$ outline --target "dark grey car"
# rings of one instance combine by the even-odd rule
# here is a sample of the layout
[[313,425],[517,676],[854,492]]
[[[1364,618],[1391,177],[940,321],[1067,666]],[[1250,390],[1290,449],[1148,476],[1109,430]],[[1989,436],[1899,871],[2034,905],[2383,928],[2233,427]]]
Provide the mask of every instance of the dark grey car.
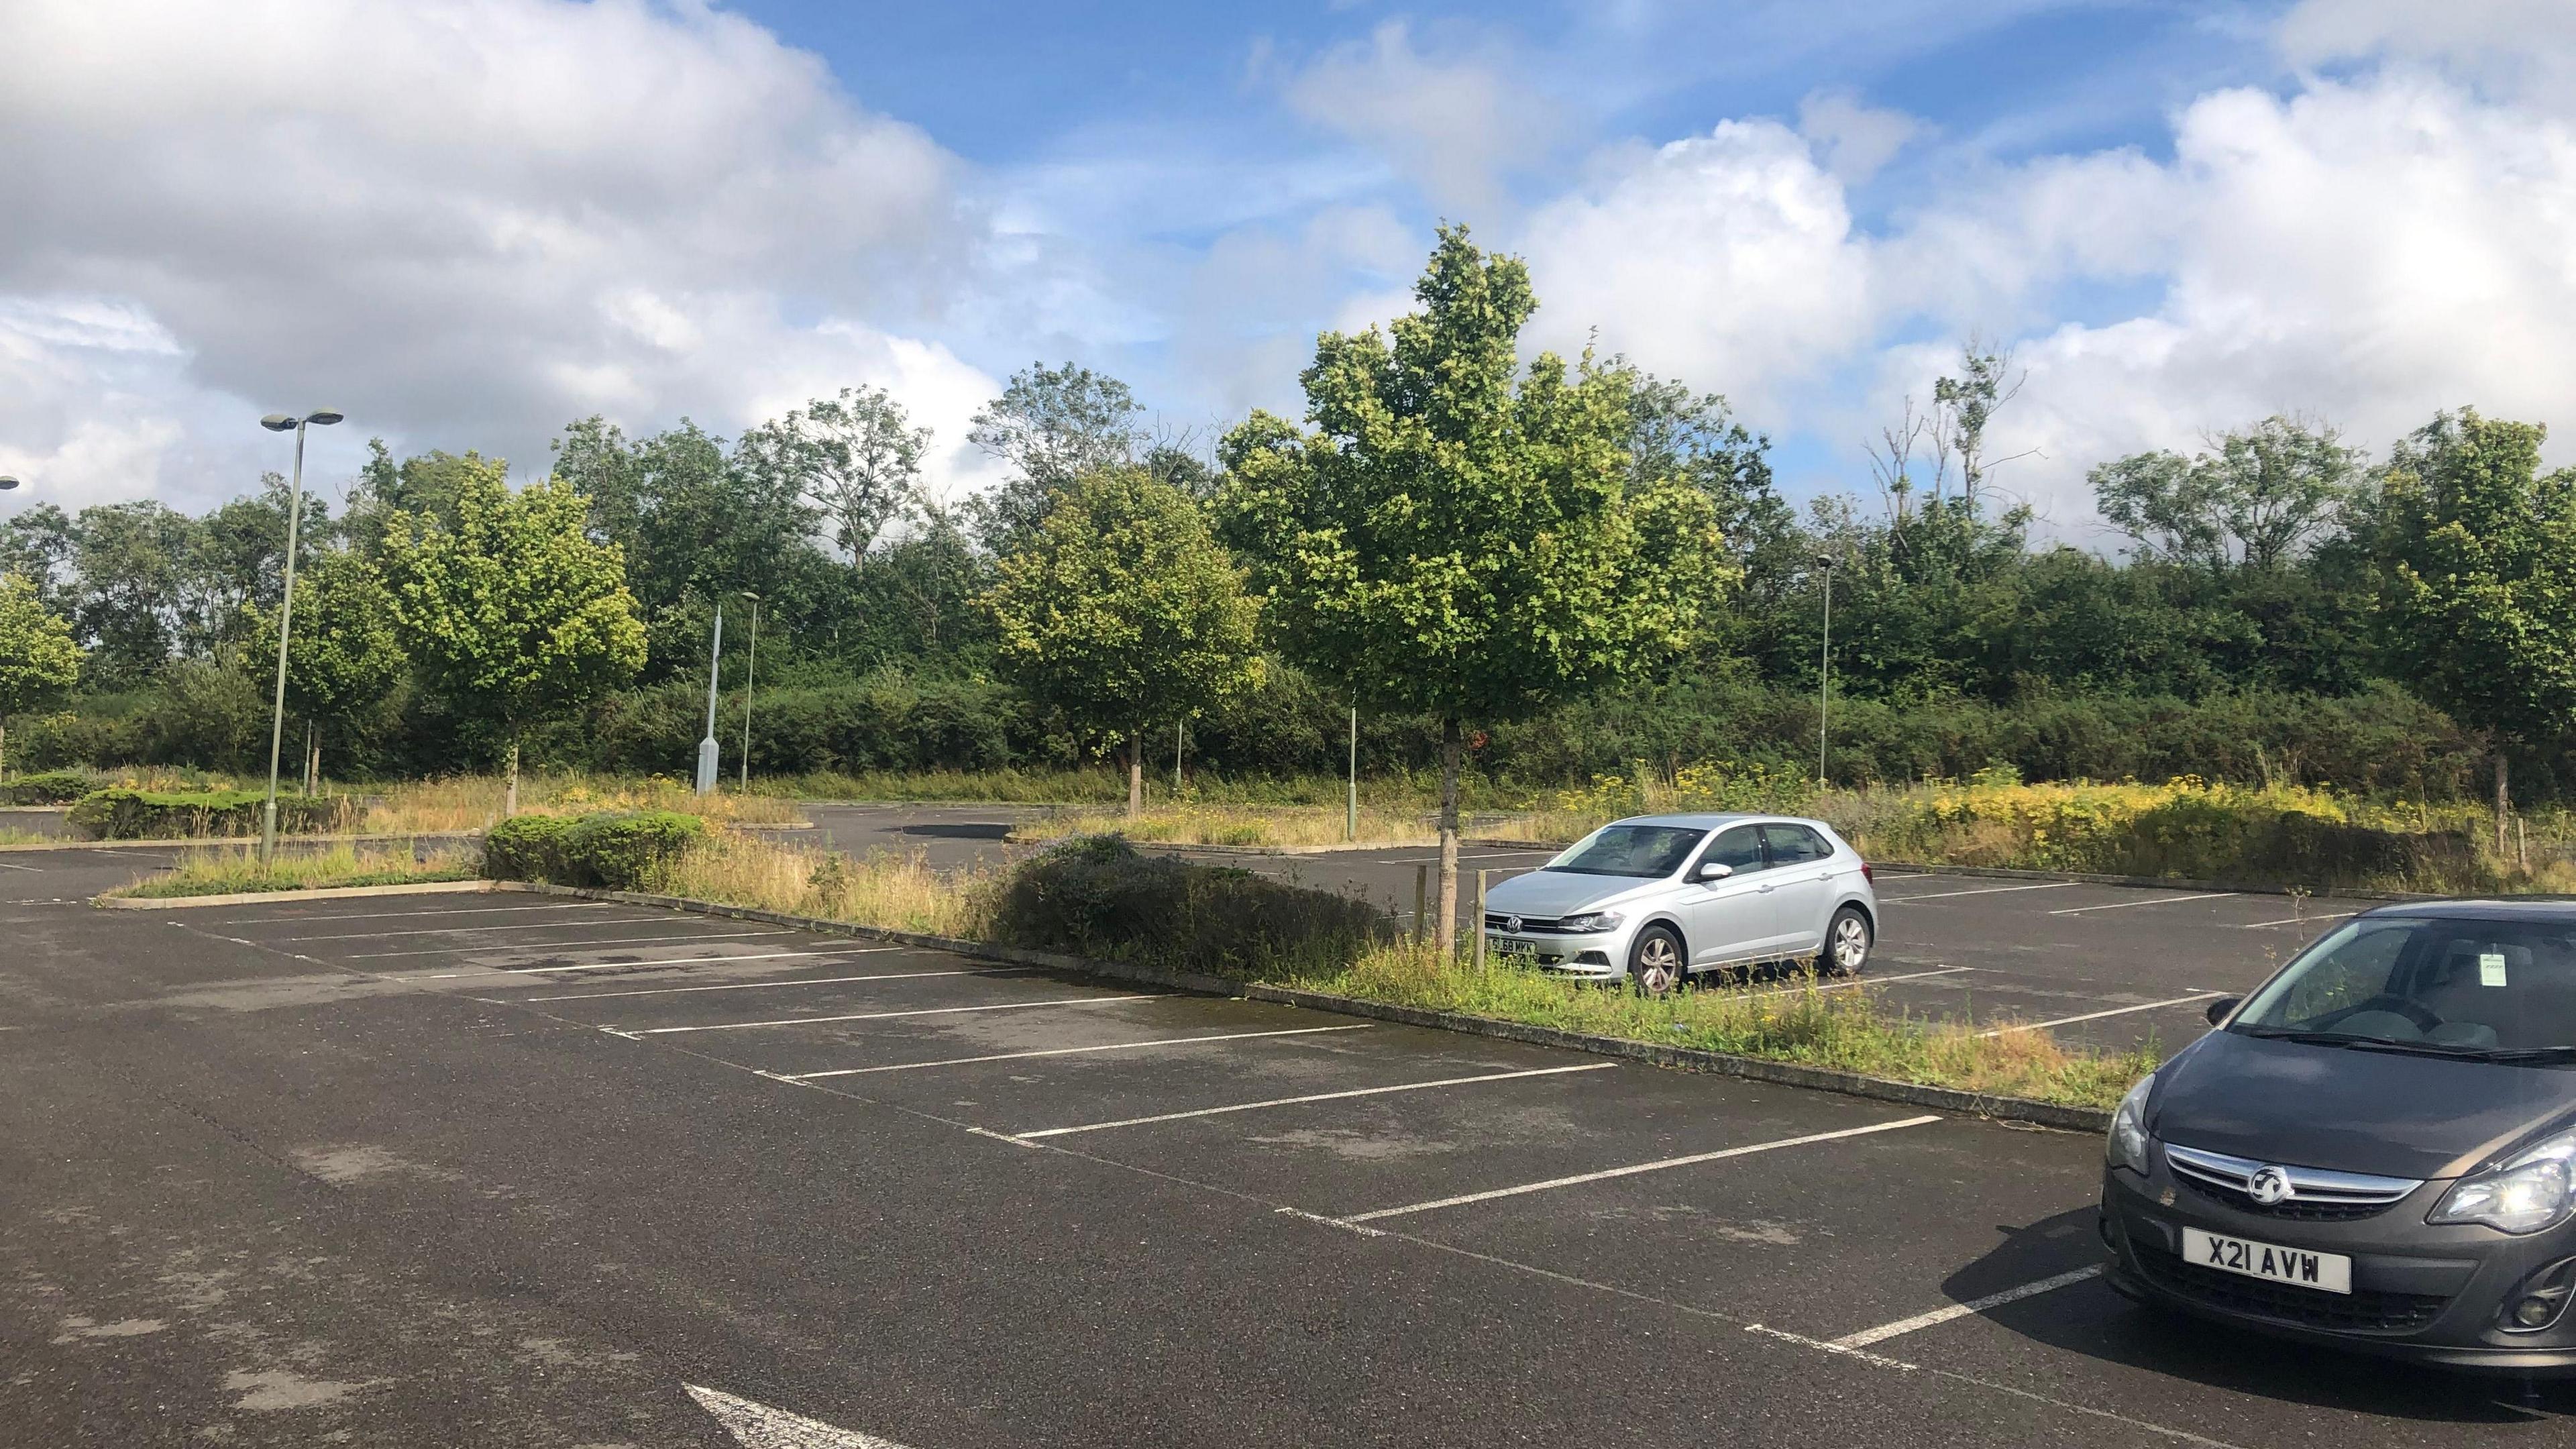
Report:
[[2388,906],[2356,917],[2309,947],[2244,1000],[2212,1009],[2221,1024],[2134,1087],[2115,1114],[2107,1149],[2100,1221],[2114,1286],[2133,1298],[2286,1336],[2451,1366],[2524,1370],[2576,1370],[2576,1017],[2576,903],[2475,901]]

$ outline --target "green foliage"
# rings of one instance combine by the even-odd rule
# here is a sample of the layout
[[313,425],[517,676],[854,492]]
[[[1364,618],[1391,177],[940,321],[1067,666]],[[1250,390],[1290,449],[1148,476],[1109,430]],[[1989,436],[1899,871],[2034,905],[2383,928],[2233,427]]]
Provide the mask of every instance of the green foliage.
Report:
[[98,782],[91,776],[80,771],[59,770],[23,776],[0,783],[0,805],[50,805],[72,803],[98,788]]
[[469,717],[491,722],[511,741],[514,764],[518,737],[530,724],[576,711],[631,676],[644,660],[645,634],[624,581],[623,557],[617,547],[592,541],[584,530],[586,502],[571,485],[550,478],[512,495],[496,467],[460,479],[453,525],[399,511],[389,520],[384,563],[395,622],[430,687]]
[[1221,455],[1232,477],[1221,504],[1224,536],[1250,563],[1285,653],[1325,678],[1346,682],[1366,705],[1479,723],[1524,717],[1542,704],[1641,668],[1699,638],[1703,611],[1731,581],[1707,496],[1680,476],[1630,477],[1633,372],[1541,354],[1521,375],[1516,338],[1536,304],[1520,261],[1482,256],[1460,228],[1446,228],[1415,293],[1424,310],[1395,321],[1390,333],[1326,334],[1303,378],[1312,433],[1261,412],[1226,436]]
[[[968,440],[1011,468],[1004,484],[976,498],[970,506],[972,521],[983,544],[993,555],[1008,557],[1034,535],[1059,492],[1084,474],[1127,466],[1143,440],[1133,420],[1142,409],[1125,383],[1068,362],[1058,369],[1037,363],[1012,375],[1002,395],[974,414]],[[1169,459],[1150,471],[1177,483]]]
[[2216,451],[2187,460],[2170,450],[2139,454],[2096,467],[2089,475],[2100,513],[2150,554],[2215,569],[2237,564],[2268,571],[2289,563],[2331,523],[2352,494],[2359,456],[2330,428],[2276,415],[2215,440]]
[[733,467],[769,496],[800,497],[832,524],[834,542],[852,559],[865,559],[888,523],[911,508],[917,498],[920,462],[932,436],[931,429],[911,427],[905,410],[882,388],[842,389],[837,398],[821,399],[746,433],[737,445]]
[[662,811],[596,813],[578,817],[519,815],[496,823],[485,837],[485,873],[493,878],[542,881],[566,885],[621,890],[647,890],[657,883],[657,874],[707,835],[704,823],[698,816]]
[[[320,552],[298,570],[288,642],[287,707],[299,717],[341,725],[380,709],[410,665],[393,620],[392,599],[376,566],[362,554],[338,550]],[[250,654],[255,664],[276,659],[276,610],[255,612]]]
[[11,715],[51,702],[76,684],[83,655],[67,623],[44,605],[30,579],[0,573],[0,725]]
[[1086,473],[1060,490],[1053,510],[1019,552],[1003,559],[988,603],[999,629],[998,661],[1040,706],[1055,713],[1080,735],[1128,739],[1190,719],[1257,682],[1262,664],[1254,651],[1255,607],[1243,592],[1241,575],[1210,535],[1198,507],[1177,489],[1133,467]]
[[1193,865],[1163,855],[1145,856],[1117,836],[1092,836],[1066,842],[1017,867],[1001,892],[993,927],[995,938],[1009,944],[1236,978],[1274,977],[1335,968],[1392,933],[1379,910],[1335,893],[1293,886],[1237,869]]
[[2542,427],[2487,419],[2465,410],[2442,416],[2398,446],[2383,475],[2371,519],[2371,538],[2387,578],[2382,627],[2409,683],[2473,728],[2493,730],[2530,745],[2554,741],[2576,727],[2576,518],[2576,468],[2538,474]]
[[[167,839],[257,835],[262,828],[264,793],[259,791],[160,792],[120,787],[95,791],[75,803],[65,816],[66,828],[82,839]],[[360,810],[348,796],[280,795],[277,801],[280,833],[314,833],[346,830],[359,818]]]

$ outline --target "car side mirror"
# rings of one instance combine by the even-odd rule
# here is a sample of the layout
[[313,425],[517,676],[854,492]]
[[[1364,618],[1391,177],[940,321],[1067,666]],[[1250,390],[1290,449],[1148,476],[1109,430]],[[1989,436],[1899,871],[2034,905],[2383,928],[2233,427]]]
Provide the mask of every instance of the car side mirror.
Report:
[[1706,862],[1698,870],[1698,879],[1705,881],[1723,880],[1734,875],[1734,868],[1722,862]]
[[2211,1001],[2206,1008],[2205,1017],[2212,1027],[2220,1025],[2242,1004],[2243,998],[2239,996],[2226,996]]

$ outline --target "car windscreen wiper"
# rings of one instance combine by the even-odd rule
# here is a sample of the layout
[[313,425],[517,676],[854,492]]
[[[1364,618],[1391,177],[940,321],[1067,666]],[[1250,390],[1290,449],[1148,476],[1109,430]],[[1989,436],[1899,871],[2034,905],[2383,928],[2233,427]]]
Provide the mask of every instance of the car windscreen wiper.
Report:
[[2295,1030],[2276,1028],[2230,1028],[2244,1035],[2267,1040],[2283,1040],[2302,1044],[2336,1046],[2350,1046],[2385,1040],[2346,1033]]
[[2553,1045],[2536,1047],[2475,1049],[2473,1054],[2477,1060],[2507,1063],[2544,1063],[2557,1062],[2576,1063],[2576,1045]]

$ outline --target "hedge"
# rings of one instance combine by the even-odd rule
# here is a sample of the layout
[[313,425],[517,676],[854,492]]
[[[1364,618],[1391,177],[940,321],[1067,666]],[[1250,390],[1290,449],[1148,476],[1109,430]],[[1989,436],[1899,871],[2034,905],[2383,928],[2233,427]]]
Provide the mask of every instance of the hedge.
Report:
[[98,783],[87,775],[76,771],[61,770],[29,775],[0,784],[0,805],[47,805],[71,803],[96,789]]
[[[66,826],[74,836],[86,839],[152,839],[255,835],[262,831],[264,792],[250,791],[158,792],[119,787],[95,791],[81,798],[66,814]],[[281,794],[277,800],[280,833],[320,833],[347,829],[359,816],[358,801],[340,794],[314,797]]]
[[565,885],[631,890],[652,886],[658,871],[707,834],[700,817],[672,812],[599,812],[581,817],[522,815],[499,822],[487,833],[484,844],[485,875],[495,879],[532,880]]
[[1379,908],[1331,892],[1293,886],[1237,868],[1197,865],[1162,855],[1142,855],[1120,836],[1076,837],[1019,866],[1005,886],[996,912],[994,934],[1006,944],[1116,959],[1221,976],[1271,979],[1339,969],[1365,949],[1393,936],[1391,921]]

